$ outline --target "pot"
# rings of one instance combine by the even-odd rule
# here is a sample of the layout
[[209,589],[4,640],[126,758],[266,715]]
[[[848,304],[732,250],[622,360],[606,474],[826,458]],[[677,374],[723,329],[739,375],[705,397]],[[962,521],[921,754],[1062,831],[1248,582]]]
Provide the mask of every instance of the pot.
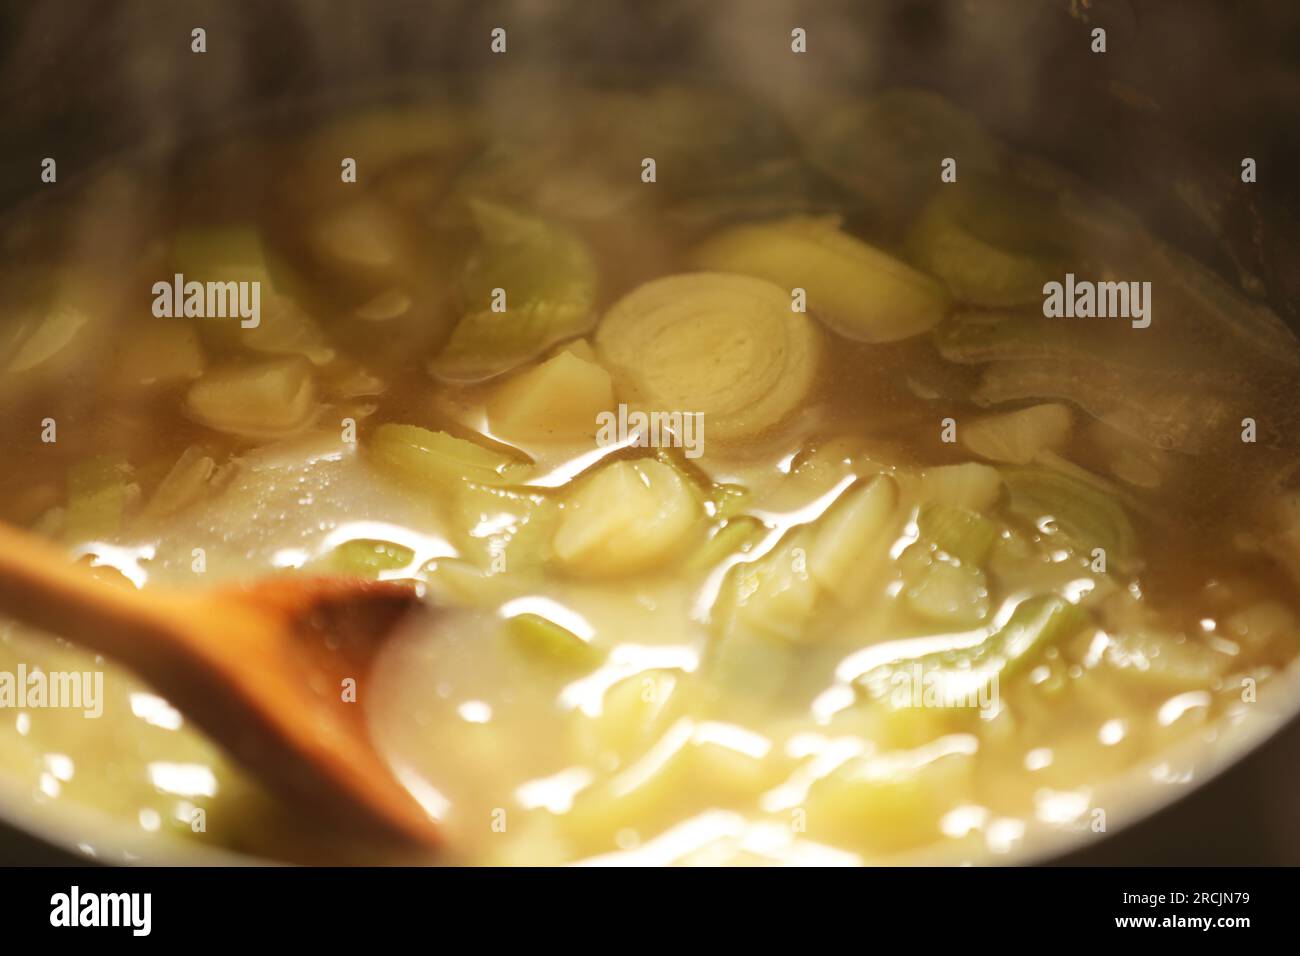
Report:
[[[1300,43],[1300,8],[1288,3],[1221,4],[1210,0],[1067,0],[1030,4],[1017,0],[800,4],[770,0],[593,4],[579,0],[499,3],[385,0],[351,5],[259,0],[206,0],[162,5],[146,0],[47,0],[39,5],[11,4],[0,10],[0,115],[4,115],[6,147],[0,157],[0,213],[38,192],[41,159],[58,157],[60,182],[75,180],[126,149],[151,155],[161,176],[174,152],[192,141],[220,141],[252,116],[303,117],[403,88],[471,90],[488,102],[499,61],[489,46],[493,29],[505,29],[510,65],[570,79],[585,76],[705,77],[777,105],[789,115],[823,96],[902,84],[935,89],[975,113],[1007,142],[1071,169],[1130,207],[1153,229],[1300,328],[1300,189],[1292,172],[1300,165],[1300,78],[1291,53]],[[1300,828],[1287,796],[1300,786],[1300,688],[1293,680],[1285,700],[1243,732],[1202,752],[1195,777],[1163,788],[1111,827],[1106,840],[1066,835],[1042,858],[1069,863],[1300,863]],[[0,788],[0,854],[9,862],[85,861],[78,834],[99,823],[43,816],[23,797]],[[806,30],[806,55],[783,55],[795,28]],[[257,861],[199,851],[176,862]],[[1258,181],[1244,185],[1240,171],[1253,159]],[[195,52],[196,29],[203,31],[204,52]],[[102,831],[102,846],[119,838]]]

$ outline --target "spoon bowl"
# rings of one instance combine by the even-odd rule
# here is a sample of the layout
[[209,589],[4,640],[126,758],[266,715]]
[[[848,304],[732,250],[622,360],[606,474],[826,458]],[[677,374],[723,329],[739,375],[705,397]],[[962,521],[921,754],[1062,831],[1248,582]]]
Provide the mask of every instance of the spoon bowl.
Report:
[[125,664],[155,688],[275,794],[325,820],[371,838],[428,847],[438,843],[436,824],[395,778],[371,742],[361,704],[375,651],[399,623],[423,608],[419,595],[409,584],[334,577],[280,577],[208,590],[138,590],[98,579],[43,539],[0,525],[0,614],[73,641]]

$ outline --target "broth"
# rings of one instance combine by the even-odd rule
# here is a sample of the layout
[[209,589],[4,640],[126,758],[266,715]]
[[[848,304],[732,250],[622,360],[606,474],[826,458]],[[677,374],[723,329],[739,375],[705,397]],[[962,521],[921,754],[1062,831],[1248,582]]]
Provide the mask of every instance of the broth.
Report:
[[[1295,658],[1300,535],[1294,391],[1300,348],[1279,321],[1073,175],[1001,144],[972,118],[930,93],[894,89],[789,121],[722,90],[577,88],[475,109],[427,99],[361,110],[303,128],[270,123],[159,168],[126,156],[60,197],[15,211],[5,230],[2,517],[40,530],[121,586],[200,586],[275,573],[344,573],[415,581],[444,613],[393,638],[357,692],[385,758],[447,833],[446,863],[874,862],[937,849],[977,861],[1033,846],[1040,830],[1106,830],[1106,784],[1156,788],[1162,754],[1242,722]],[[2,625],[0,671],[104,671],[104,716],[52,708],[7,709],[0,726],[0,774],[39,804],[85,806],[126,824],[131,854],[186,840],[297,860],[366,858],[369,853],[264,796],[164,700],[123,671],[52,637]],[[1092,315],[1047,316],[1045,285],[1096,282]],[[245,313],[210,316],[229,281],[244,295]],[[1145,320],[1117,284],[1146,283]],[[941,161],[955,153],[957,181],[943,180]]]

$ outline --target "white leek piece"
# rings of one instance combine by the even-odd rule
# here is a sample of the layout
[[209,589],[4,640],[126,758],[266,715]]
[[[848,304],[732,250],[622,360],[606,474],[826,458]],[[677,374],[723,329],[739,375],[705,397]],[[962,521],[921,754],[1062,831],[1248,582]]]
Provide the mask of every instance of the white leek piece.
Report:
[[459,289],[465,312],[445,346],[429,367],[437,378],[460,381],[486,379],[539,356],[558,342],[587,332],[593,324],[597,274],[595,264],[583,240],[566,228],[485,201],[472,200],[469,207],[482,242],[467,263]]
[[793,288],[805,289],[808,308],[835,331],[850,338],[871,343],[890,342],[918,335],[936,326],[946,316],[951,302],[942,285],[896,258],[840,230],[837,217],[794,217],[767,223],[737,226],[710,238],[694,251],[691,261],[701,269],[739,273],[769,280],[784,288],[788,310]]
[[295,357],[251,365],[233,365],[211,370],[190,387],[185,408],[194,419],[217,430],[242,437],[259,438],[281,437],[301,431],[315,419],[318,409],[316,391],[309,362]]
[[553,540],[554,556],[569,570],[593,576],[613,575],[645,570],[668,560],[684,546],[703,514],[701,500],[676,469],[650,458],[636,461],[619,461],[607,466],[582,483],[565,504],[563,517]]
[[449,488],[465,482],[491,486],[508,484],[515,480],[521,480],[527,469],[526,464],[502,453],[440,431],[436,432],[416,426],[389,423],[378,427],[371,443],[371,450],[379,467],[395,477],[431,491],[440,487]]
[[724,440],[749,437],[777,423],[804,402],[815,381],[820,351],[818,332],[808,316],[791,311],[789,292],[771,282],[744,276],[715,273],[693,273],[660,278],[640,286],[611,307],[596,332],[596,347],[605,367],[613,373],[620,398],[652,410],[703,414],[706,437]]
[[1070,410],[1062,404],[1044,403],[1004,414],[982,418],[965,426],[961,431],[961,440],[970,450],[988,460],[1022,465],[1030,463],[1044,450],[1058,450],[1069,437],[1072,421]]

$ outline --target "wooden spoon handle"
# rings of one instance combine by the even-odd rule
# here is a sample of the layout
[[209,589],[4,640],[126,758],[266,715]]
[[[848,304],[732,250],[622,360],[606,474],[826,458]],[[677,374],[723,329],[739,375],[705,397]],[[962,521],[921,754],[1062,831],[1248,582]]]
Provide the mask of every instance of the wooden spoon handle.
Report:
[[0,614],[68,639],[129,664],[143,659],[163,645],[175,645],[176,608],[154,595],[101,580],[71,561],[65,552],[36,535],[0,523]]

